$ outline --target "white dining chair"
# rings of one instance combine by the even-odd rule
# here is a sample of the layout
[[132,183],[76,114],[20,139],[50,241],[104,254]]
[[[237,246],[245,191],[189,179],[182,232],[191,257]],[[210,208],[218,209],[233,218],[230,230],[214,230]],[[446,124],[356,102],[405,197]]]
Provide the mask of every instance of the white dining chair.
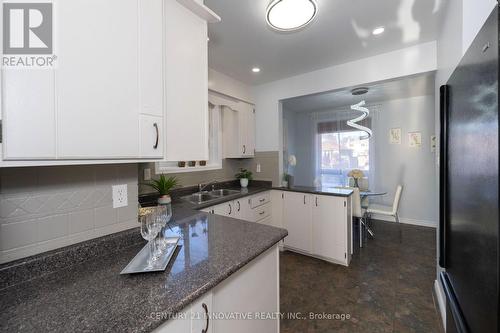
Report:
[[351,205],[352,203],[352,213],[353,217],[359,218],[359,231],[360,247],[364,246],[363,245],[364,235],[363,230],[365,229],[373,235],[373,232],[368,227],[366,221],[366,215],[365,211],[362,207],[361,204],[360,189],[356,187],[348,187],[353,190]]
[[366,211],[367,215],[368,215],[368,219],[371,219],[371,215],[373,214],[389,216],[393,217],[398,224],[400,222],[398,213],[400,200],[403,188],[402,184],[397,186],[392,206],[379,205],[375,204],[370,204]]

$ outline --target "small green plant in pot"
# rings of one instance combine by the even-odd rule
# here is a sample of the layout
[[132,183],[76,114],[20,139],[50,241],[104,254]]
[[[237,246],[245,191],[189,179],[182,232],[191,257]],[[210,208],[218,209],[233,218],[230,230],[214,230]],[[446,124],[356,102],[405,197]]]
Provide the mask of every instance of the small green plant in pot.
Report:
[[149,186],[156,190],[160,196],[159,196],[158,200],[158,204],[165,205],[171,203],[170,191],[178,185],[178,180],[174,177],[166,177],[162,174],[158,179],[153,180],[149,183],[144,184]]
[[242,188],[246,188],[247,187],[250,180],[252,180],[252,172],[246,169],[240,169],[240,173],[239,171],[235,176],[236,178],[240,180],[240,184]]

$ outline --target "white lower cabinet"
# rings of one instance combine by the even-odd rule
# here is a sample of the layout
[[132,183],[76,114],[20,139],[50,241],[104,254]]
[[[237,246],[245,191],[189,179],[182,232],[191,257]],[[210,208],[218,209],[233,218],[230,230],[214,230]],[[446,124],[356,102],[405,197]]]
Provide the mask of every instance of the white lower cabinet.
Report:
[[350,257],[350,241],[348,240],[350,232],[350,224],[348,220],[347,207],[347,198],[341,197],[315,195],[314,198],[312,213],[312,251],[314,255],[333,260],[337,262],[347,264],[348,262],[348,253]]
[[162,325],[153,332],[158,333],[252,333],[256,332],[269,333],[279,333],[279,318],[276,316],[272,318],[266,317],[271,314],[279,313],[279,257],[278,246],[275,245],[242,268],[199,299],[175,317]]
[[288,235],[284,241],[285,246],[302,252],[311,253],[312,251],[312,220],[312,197],[310,194],[293,192],[284,192],[283,216],[284,228],[288,230]]
[[[350,197],[343,197],[320,195],[316,195],[294,192],[282,192],[283,226],[287,229],[289,234],[284,240],[284,244],[286,248],[347,266],[349,264],[351,256],[351,233],[352,219],[350,209]],[[279,206],[279,200],[276,200]]]
[[[234,200],[204,209],[203,211],[214,214],[231,217],[247,221],[260,223],[271,217],[272,212],[270,191],[266,191],[258,194]],[[270,222],[266,220],[266,224],[270,224]]]
[[214,299],[213,308],[216,314],[241,314],[254,316],[251,320],[243,318],[233,320],[221,319],[216,318],[214,321],[214,333],[253,333],[257,332],[268,333],[279,332],[279,318],[270,319],[264,318],[254,318],[258,315],[265,315],[276,314],[279,310],[279,255],[277,245],[273,247],[245,266],[241,271],[225,280],[214,291]]

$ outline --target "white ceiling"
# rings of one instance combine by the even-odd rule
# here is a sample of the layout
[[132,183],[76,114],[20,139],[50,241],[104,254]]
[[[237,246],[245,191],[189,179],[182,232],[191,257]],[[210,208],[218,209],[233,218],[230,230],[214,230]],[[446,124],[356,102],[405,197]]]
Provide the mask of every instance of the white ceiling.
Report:
[[421,96],[434,94],[434,73],[427,73],[401,79],[381,82],[364,85],[362,87],[368,87],[369,91],[365,95],[359,96],[353,96],[351,93],[352,87],[334,91],[282,100],[283,109],[287,111],[298,112],[339,108],[352,105],[364,100],[369,104],[390,100]]
[[[292,33],[281,33],[268,28],[265,19],[265,11],[270,0],[204,0],[208,6],[221,16],[222,22],[209,25],[209,67],[249,84],[259,84],[395,50],[436,39],[438,17],[442,10],[444,0],[317,0],[319,10],[316,19],[303,30]],[[385,26],[385,33],[374,37],[370,31],[379,26]],[[262,68],[260,73],[252,73],[251,69],[256,66]]]

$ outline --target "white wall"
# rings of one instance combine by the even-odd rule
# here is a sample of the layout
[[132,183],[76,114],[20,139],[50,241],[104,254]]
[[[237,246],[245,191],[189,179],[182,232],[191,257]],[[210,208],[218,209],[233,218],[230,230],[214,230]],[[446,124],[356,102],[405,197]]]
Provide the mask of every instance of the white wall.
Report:
[[208,86],[209,90],[215,91],[222,94],[233,97],[246,102],[254,104],[254,100],[252,88],[244,83],[236,80],[226,75],[216,71],[212,69],[209,69],[208,74]]
[[[438,193],[436,188],[435,155],[430,148],[430,137],[435,134],[434,103],[434,96],[421,96],[405,99],[393,100],[380,103],[377,120],[374,124],[374,158],[375,172],[373,176],[376,181],[376,190],[386,191],[389,195],[382,197],[381,202],[386,205],[392,205],[396,186],[400,184],[404,185],[400,206],[400,215],[402,223],[407,223],[431,226],[436,226],[438,217]],[[419,148],[409,148],[408,143],[408,132],[421,132],[423,145]],[[398,145],[389,144],[389,132],[390,128],[402,128],[402,143]]]
[[[137,164],[126,164],[124,165],[105,165],[5,168],[0,169],[0,263],[6,262],[69,245],[138,226],[137,221],[138,211]],[[112,208],[112,185],[128,184],[128,206],[116,209]]]
[[[391,205],[397,184],[405,185],[400,207],[400,216],[402,222],[436,227],[438,213],[435,162],[435,154],[430,151],[430,136],[435,134],[434,103],[434,95],[429,95],[388,101],[376,103],[376,108],[372,109],[373,120],[372,125],[373,134],[372,141],[371,166],[374,171],[372,175],[372,184],[376,181],[374,189],[387,192],[387,195],[376,200],[382,204]],[[295,119],[295,131],[290,133],[295,136],[290,142],[298,162],[293,171],[296,185],[312,186],[314,179],[314,134],[313,121],[311,116],[311,112],[297,112],[294,118],[289,116],[289,112],[284,112],[287,120]],[[408,132],[422,132],[422,148],[409,148],[408,143]],[[389,132],[390,128],[402,128],[402,145],[389,145]]]
[[462,53],[465,54],[465,53],[493,9],[497,4],[497,0],[463,0],[463,10],[462,17],[463,23],[462,38],[463,42],[462,49]]
[[282,99],[338,89],[366,83],[379,81],[432,71],[436,70],[436,42],[430,42],[376,56],[308,73],[254,87],[254,92],[256,107],[256,151],[275,151],[280,150],[280,124],[279,103]]

